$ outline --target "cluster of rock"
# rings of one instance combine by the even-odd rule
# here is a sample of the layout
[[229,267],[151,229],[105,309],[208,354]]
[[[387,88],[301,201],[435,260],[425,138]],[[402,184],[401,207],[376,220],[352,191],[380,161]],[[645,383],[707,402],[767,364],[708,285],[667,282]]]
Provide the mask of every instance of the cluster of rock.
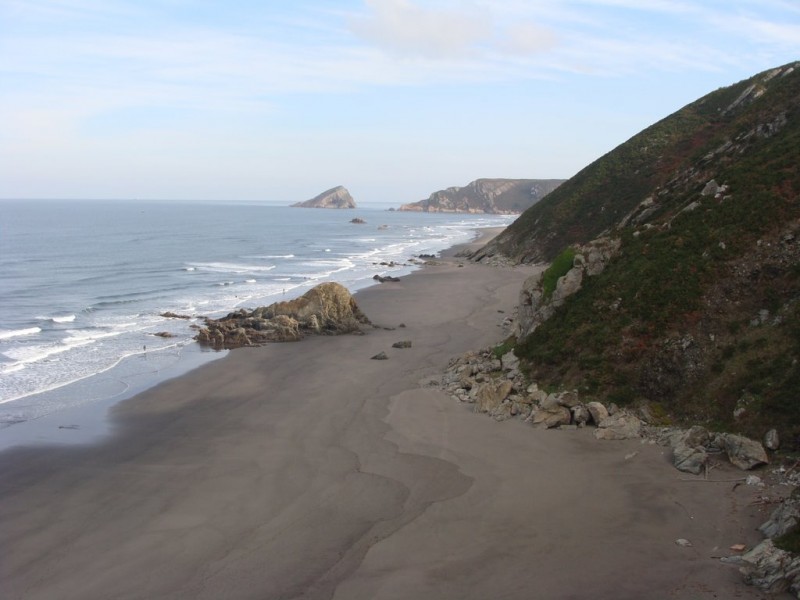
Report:
[[442,387],[459,401],[476,405],[474,411],[487,414],[499,421],[511,418],[520,418],[533,424],[548,428],[571,429],[593,424],[597,427],[594,434],[599,439],[627,439],[640,437],[644,423],[638,417],[613,405],[608,406],[596,401],[583,402],[576,391],[549,393],[538,388],[537,384],[527,384],[519,370],[519,361],[511,351],[498,358],[490,348],[475,352],[470,352],[451,360],[442,378]]
[[[646,411],[633,412],[621,409],[613,404],[607,406],[600,402],[582,399],[577,391],[561,391],[553,394],[539,389],[536,383],[527,384],[519,369],[519,360],[511,350],[498,358],[491,348],[476,352],[470,352],[451,360],[442,378],[442,388],[461,402],[474,404],[476,412],[485,413],[499,421],[515,417],[545,428],[570,429],[593,425],[595,438],[609,440],[632,439],[646,437],[652,441],[672,448],[674,467],[685,472],[700,474],[706,468],[711,455],[726,455],[732,464],[746,471],[769,462],[766,450],[760,442],[733,433],[712,433],[699,425],[686,430],[647,425]],[[772,449],[778,448],[776,433],[772,431],[767,434]]]
[[[652,428],[650,433],[660,444],[671,446],[673,457],[673,464],[678,470],[696,475],[702,473],[707,467],[711,456],[725,454],[731,463],[743,470],[748,470],[770,463],[764,445],[758,441],[740,435],[729,433],[714,433],[701,426],[694,426],[687,429],[661,428]],[[775,434],[772,429],[766,437],[771,440]]]
[[609,261],[618,253],[621,241],[617,238],[600,237],[582,246],[577,246],[572,267],[567,273],[558,279],[555,290],[548,296],[544,293],[543,286],[544,271],[527,278],[520,292],[519,301],[519,313],[517,337],[522,338],[530,334],[542,323],[551,317],[557,308],[563,304],[567,298],[581,289],[584,278],[601,274]]
[[[402,340],[392,344],[392,348],[399,349],[406,349],[412,347],[412,341],[408,340]],[[388,360],[389,357],[385,351],[382,351],[377,354],[371,357],[372,360]],[[405,327],[405,325],[401,323],[400,327]],[[392,328],[388,328],[389,330],[394,329]]]
[[772,594],[788,592],[800,599],[800,556],[780,548],[774,541],[782,536],[796,532],[800,521],[800,492],[796,487],[791,495],[782,501],[769,518],[759,529],[766,539],[741,556],[726,557],[721,560],[727,563],[739,565],[739,569],[747,583]]
[[219,319],[206,319],[205,326],[199,330],[195,338],[198,342],[219,349],[228,349],[246,346],[254,346],[272,342],[298,341],[308,334],[339,334],[361,332],[361,325],[369,325],[370,321],[362,312],[347,289],[338,283],[330,282],[318,285],[296,299],[276,303],[249,311],[242,309]]

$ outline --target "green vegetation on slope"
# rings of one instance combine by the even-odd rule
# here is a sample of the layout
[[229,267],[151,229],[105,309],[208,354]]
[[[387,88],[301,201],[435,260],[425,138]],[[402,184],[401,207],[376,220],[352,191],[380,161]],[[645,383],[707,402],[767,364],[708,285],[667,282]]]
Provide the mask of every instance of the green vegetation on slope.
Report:
[[[515,223],[513,236],[488,252],[511,248],[516,258],[552,258],[563,248],[587,242],[602,231],[621,238],[621,250],[601,275],[585,278],[582,289],[556,310],[555,314],[515,348],[539,385],[579,388],[584,394],[623,404],[643,400],[657,403],[676,417],[760,437],[769,427],[779,427],[784,439],[800,448],[800,147],[800,71],[762,83],[765,92],[726,111],[749,87],[765,79],[763,75],[712,94],[648,129],[569,180]],[[711,178],[726,186],[717,194],[700,195]],[[561,256],[550,268],[562,276]],[[648,196],[650,213],[636,207]],[[631,212],[644,218],[623,220]]]

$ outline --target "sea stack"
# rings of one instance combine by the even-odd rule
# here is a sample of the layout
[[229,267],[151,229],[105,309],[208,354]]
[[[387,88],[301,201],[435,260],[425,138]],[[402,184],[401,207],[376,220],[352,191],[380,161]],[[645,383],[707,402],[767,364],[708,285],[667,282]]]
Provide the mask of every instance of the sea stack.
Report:
[[303,202],[299,202],[291,205],[292,207],[313,208],[346,209],[352,209],[356,208],[356,203],[346,188],[342,186],[337,186],[320,194],[313,198]]

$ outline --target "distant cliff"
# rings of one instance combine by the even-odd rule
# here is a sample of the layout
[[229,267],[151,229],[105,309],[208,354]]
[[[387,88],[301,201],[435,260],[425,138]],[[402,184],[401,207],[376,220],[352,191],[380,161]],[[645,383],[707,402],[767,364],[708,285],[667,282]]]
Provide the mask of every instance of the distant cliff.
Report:
[[468,213],[508,214],[521,213],[532,206],[561,184],[565,180],[553,179],[542,180],[532,179],[478,179],[463,187],[452,187],[433,193],[428,199],[413,203],[403,205],[397,210],[404,211]]
[[337,186],[320,194],[313,198],[303,202],[299,202],[291,205],[292,207],[315,208],[346,209],[351,209],[356,208],[356,203],[346,188],[342,186]]

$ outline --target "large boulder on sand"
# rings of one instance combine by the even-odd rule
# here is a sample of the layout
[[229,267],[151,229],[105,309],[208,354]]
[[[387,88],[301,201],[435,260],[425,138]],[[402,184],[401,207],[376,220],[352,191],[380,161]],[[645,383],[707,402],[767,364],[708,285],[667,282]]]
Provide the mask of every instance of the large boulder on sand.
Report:
[[275,303],[267,307],[259,308],[252,312],[262,318],[271,319],[280,315],[288,316],[298,321],[301,327],[309,329],[315,329],[321,333],[347,333],[359,330],[361,324],[368,324],[369,320],[360,310],[347,288],[335,282],[328,282],[316,286],[300,297],[292,300]]
[[370,323],[346,288],[334,281],[318,285],[299,298],[275,303],[266,307],[260,307],[250,312],[242,309],[219,319],[206,319],[206,326],[194,337],[198,342],[218,348],[232,348],[259,345],[269,342],[298,341],[306,334],[339,334],[360,331],[360,326]]

